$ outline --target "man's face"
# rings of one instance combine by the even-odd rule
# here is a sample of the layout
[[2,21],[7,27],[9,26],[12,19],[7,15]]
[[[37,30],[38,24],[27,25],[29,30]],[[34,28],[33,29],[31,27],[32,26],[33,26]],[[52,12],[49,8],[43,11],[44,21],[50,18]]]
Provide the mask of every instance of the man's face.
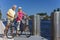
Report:
[[16,7],[11,8],[14,10],[16,10]]

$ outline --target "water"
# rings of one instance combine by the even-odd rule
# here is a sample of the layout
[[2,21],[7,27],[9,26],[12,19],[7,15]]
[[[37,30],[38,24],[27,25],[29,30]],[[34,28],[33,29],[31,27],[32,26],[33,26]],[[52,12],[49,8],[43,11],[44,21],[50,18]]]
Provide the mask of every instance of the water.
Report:
[[41,20],[41,36],[48,39],[49,40],[51,40],[51,20]]
[[[41,25],[40,23],[41,27],[41,36],[49,40],[51,40],[51,21],[49,20],[42,20],[40,21]],[[29,21],[30,29],[32,32],[31,28],[32,30],[32,20]],[[4,23],[6,26],[7,22],[8,21],[6,21],[2,23]],[[15,24],[16,25],[16,21]],[[15,26],[15,27],[16,27],[17,26]]]

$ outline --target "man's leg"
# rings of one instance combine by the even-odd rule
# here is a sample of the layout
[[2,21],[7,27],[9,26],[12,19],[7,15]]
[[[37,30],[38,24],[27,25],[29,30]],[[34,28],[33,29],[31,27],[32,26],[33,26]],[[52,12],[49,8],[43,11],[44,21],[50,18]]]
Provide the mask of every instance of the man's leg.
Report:
[[9,27],[9,25],[7,25],[4,31],[4,36],[7,36],[8,31]]
[[13,26],[13,21],[11,21],[10,26],[10,30],[12,38],[14,37],[13,33],[14,29]]
[[7,36],[8,30],[10,25],[10,21],[8,20],[6,27],[4,31],[4,36]]

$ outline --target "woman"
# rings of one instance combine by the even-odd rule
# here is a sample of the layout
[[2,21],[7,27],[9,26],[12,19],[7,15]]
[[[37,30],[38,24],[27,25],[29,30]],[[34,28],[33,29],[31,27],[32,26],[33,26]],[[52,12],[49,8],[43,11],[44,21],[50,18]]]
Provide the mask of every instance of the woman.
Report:
[[18,25],[17,26],[17,32],[16,30],[17,36],[18,36],[20,28],[20,24],[24,15],[24,14],[21,7],[19,7],[18,9],[17,16],[17,20],[16,18],[17,22]]

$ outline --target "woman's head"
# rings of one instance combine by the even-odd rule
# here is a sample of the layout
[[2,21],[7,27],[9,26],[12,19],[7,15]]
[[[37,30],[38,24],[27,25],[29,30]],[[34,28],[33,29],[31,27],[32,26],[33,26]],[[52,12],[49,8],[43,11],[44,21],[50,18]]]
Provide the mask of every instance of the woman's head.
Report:
[[18,11],[22,11],[22,7],[20,7],[19,6]]

